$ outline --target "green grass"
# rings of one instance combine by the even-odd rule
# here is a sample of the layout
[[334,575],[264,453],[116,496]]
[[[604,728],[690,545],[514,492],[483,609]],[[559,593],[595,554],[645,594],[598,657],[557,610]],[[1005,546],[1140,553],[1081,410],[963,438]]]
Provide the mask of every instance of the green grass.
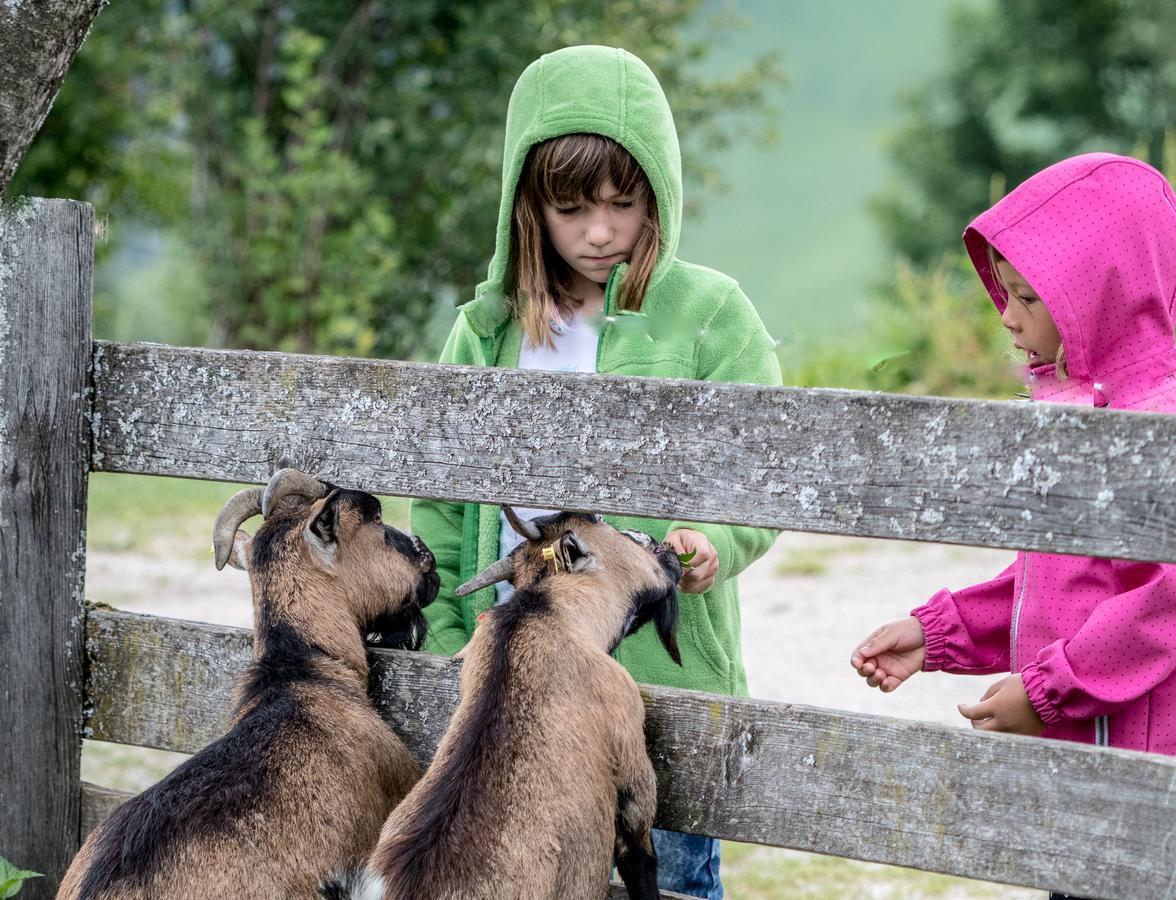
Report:
[[828,554],[820,551],[810,550],[791,550],[774,566],[774,573],[780,577],[799,576],[818,576],[824,574],[828,568]]
[[[103,551],[167,555],[177,553],[202,558],[210,552],[212,527],[218,513],[230,496],[247,485],[183,479],[101,473],[90,476],[87,533],[88,548]],[[403,529],[408,528],[408,500],[401,498],[382,498],[385,522]]]
[[943,898],[980,899],[1045,896],[1040,893],[916,870],[754,845],[723,842],[721,872],[727,896],[733,900],[829,900],[833,898],[892,898],[896,900],[939,900]]

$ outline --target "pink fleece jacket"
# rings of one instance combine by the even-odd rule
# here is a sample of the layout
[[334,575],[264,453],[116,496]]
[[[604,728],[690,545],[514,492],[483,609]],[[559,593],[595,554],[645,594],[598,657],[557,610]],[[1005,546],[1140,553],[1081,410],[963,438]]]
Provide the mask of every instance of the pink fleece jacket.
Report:
[[[1003,312],[1007,298],[988,263],[987,246],[990,242],[1038,293],[1058,326],[1070,378],[1058,380],[1052,365],[1027,372],[1033,400],[1169,413],[1176,412],[1176,347],[1173,340],[1173,304],[1176,299],[1176,197],[1163,175],[1140,161],[1108,154],[1087,154],[1060,162],[1038,173],[973,221],[964,234],[965,246],[997,309]],[[1030,701],[1047,726],[1044,736],[1176,755],[1176,565],[1021,552],[1012,566],[990,581],[954,592],[942,590],[913,612],[926,632],[926,669],[989,675],[1007,670],[1022,675]]]

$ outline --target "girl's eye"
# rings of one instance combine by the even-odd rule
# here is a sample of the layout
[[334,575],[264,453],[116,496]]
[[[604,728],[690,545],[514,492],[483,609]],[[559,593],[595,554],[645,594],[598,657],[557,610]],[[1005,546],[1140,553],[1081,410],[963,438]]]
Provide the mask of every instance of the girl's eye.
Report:
[[1018,299],[1025,305],[1028,306],[1037,301],[1037,297],[1030,297],[1022,296],[1018,295]]
[[579,206],[570,206],[566,207],[555,207],[556,211],[559,215],[569,216],[575,213],[579,210]]
[[613,207],[624,210],[634,207],[634,201],[630,200],[617,200],[619,201],[613,201]]

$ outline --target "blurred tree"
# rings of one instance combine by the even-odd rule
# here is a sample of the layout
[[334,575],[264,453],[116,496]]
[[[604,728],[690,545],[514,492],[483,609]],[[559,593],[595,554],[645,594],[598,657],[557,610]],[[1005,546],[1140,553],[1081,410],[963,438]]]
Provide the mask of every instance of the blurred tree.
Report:
[[1176,32],[1176,5],[1167,0],[994,0],[956,10],[950,28],[951,70],[905,98],[905,121],[891,143],[891,157],[899,177],[895,186],[872,200],[872,211],[894,256],[894,267],[880,283],[870,325],[872,350],[900,351],[866,378],[869,386],[892,390],[1004,397],[1011,388],[1008,343],[988,297],[963,254],[960,236],[968,221],[1034,172],[1075,153],[1102,150],[1137,156],[1172,174],[1176,171],[1176,46],[1169,37]]
[[906,120],[892,143],[891,152],[900,183],[874,201],[874,212],[893,251],[918,265],[935,264],[944,250],[957,250],[964,225],[1006,191],[1046,165],[1078,152],[1104,150],[1134,155],[1172,173],[1176,124],[1176,5],[1170,0],[1000,0],[959,9],[952,19],[950,71],[905,98]]
[[12,191],[86,198],[117,217],[131,215],[180,234],[199,262],[211,325],[209,342],[234,346],[406,357],[431,355],[454,302],[470,296],[492,250],[507,99],[516,77],[535,56],[570,43],[603,43],[628,47],[658,72],[675,111],[692,181],[716,178],[701,160],[731,138],[733,110],[762,116],[783,76],[774,57],[755,60],[726,80],[703,80],[692,71],[707,51],[699,32],[710,42],[733,23],[723,15],[709,31],[685,28],[701,11],[703,0],[423,0],[394,4],[365,0],[146,0],[133,8],[117,3],[99,17],[38,143],[17,174]]

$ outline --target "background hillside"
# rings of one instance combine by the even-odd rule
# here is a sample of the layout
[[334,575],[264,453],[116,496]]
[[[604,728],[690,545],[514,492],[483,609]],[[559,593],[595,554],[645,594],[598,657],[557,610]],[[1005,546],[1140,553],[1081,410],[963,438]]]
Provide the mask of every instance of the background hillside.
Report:
[[868,216],[866,202],[893,177],[885,155],[885,141],[899,123],[898,95],[939,72],[948,60],[947,15],[953,4],[939,0],[911,0],[882,4],[865,0],[843,0],[835,4],[741,0],[734,5],[751,25],[712,47],[707,69],[721,74],[752,56],[779,48],[790,83],[781,93],[777,145],[766,149],[746,139],[716,154],[715,163],[730,186],[728,193],[704,192],[700,198],[704,210],[683,229],[682,256],[737,276],[775,337],[788,348],[860,327],[869,297],[869,284],[887,272],[886,252],[877,226]]

